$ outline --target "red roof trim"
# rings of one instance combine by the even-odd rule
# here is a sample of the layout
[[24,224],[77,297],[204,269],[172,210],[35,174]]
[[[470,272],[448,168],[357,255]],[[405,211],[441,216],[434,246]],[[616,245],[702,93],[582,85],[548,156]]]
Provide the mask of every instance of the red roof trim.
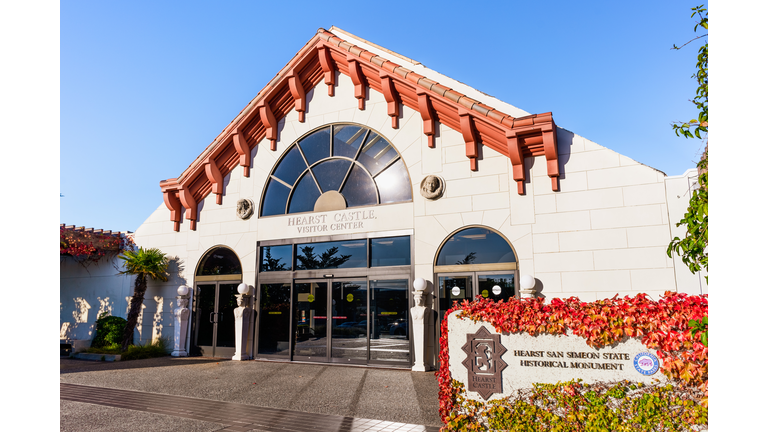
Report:
[[513,167],[513,178],[518,184],[518,193],[524,194],[524,157],[542,155],[546,157],[548,174],[552,179],[552,189],[558,191],[559,164],[557,155],[556,128],[551,112],[515,118],[348,42],[322,28],[240,113],[178,178],[162,181],[160,185],[176,231],[179,230],[182,206],[193,230],[198,217],[196,205],[210,193],[214,192],[220,205],[223,183],[215,173],[228,173],[238,165],[243,166],[245,177],[249,176],[251,150],[266,137],[270,141],[270,150],[276,151],[277,122],[293,109],[299,113],[299,120],[303,121],[306,108],[305,91],[325,80],[329,96],[334,96],[335,70],[353,79],[359,110],[365,110],[366,86],[382,93],[388,103],[388,115],[392,117],[392,127],[396,129],[400,103],[420,113],[423,121],[423,132],[428,138],[428,147],[434,147],[434,121],[439,122],[461,133],[464,138],[471,169],[476,171],[479,145],[485,145],[509,157]]

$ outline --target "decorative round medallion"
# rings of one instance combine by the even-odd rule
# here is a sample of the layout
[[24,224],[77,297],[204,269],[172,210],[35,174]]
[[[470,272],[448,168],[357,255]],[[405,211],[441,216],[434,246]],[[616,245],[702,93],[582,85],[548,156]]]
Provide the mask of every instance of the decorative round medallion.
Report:
[[641,352],[635,356],[634,361],[634,365],[636,370],[640,373],[647,376],[655,374],[659,369],[660,364],[658,358],[653,354],[649,352]]
[[249,219],[253,215],[254,211],[254,206],[253,202],[249,199],[240,199],[237,203],[236,213],[239,218],[245,220]]
[[439,199],[443,195],[445,187],[445,181],[441,178],[437,176],[433,175],[427,175],[422,181],[420,185],[420,192],[422,196],[426,198],[431,200],[435,200]]

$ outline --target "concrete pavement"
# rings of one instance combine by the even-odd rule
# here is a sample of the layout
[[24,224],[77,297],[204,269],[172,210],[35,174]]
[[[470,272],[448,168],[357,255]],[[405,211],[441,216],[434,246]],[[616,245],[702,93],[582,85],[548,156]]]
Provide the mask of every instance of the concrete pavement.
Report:
[[[405,370],[366,368],[320,364],[285,363],[254,361],[237,362],[221,359],[163,357],[155,359],[125,361],[110,363],[68,359],[60,359],[60,382],[63,383],[186,397],[241,404],[257,407],[362,419],[374,419],[414,425],[442,426],[438,414],[437,381],[433,373],[421,373]],[[132,410],[119,407],[108,407],[66,400],[61,400],[61,431],[97,430],[102,431],[135,430],[195,430],[205,431],[228,430],[267,430],[263,429],[225,429],[222,423]]]

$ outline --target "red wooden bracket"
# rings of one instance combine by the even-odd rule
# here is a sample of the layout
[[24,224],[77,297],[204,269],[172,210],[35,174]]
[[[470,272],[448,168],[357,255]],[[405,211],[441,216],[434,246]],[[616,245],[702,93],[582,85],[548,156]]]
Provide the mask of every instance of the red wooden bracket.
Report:
[[236,128],[232,134],[234,147],[240,157],[240,165],[244,167],[244,177],[249,177],[249,172],[251,157],[251,150],[249,145],[245,137],[240,129]]
[[396,90],[391,76],[382,70],[379,75],[382,81],[381,82],[382,92],[387,102],[387,108],[388,114],[392,119],[392,129],[398,129],[398,119],[400,112],[400,102],[399,95]]
[[349,73],[355,87],[355,96],[358,100],[359,104],[359,110],[365,110],[365,103],[366,83],[358,61],[353,56],[348,54],[347,58]]
[[178,232],[180,230],[181,212],[181,203],[178,196],[177,192],[175,190],[165,189],[163,193],[164,202],[166,206],[170,211],[170,219],[174,224],[174,231]]
[[216,196],[216,202],[219,206],[222,204],[223,182],[223,178],[221,173],[214,160],[213,156],[207,156],[205,163],[205,172],[208,179],[212,185],[212,191]]
[[559,191],[559,168],[558,153],[556,135],[556,131],[553,126],[553,123],[547,123],[542,126],[542,135],[544,147],[545,157],[547,161],[547,173],[551,180],[552,188],[553,191]]
[[186,208],[185,215],[186,219],[190,220],[190,230],[196,230],[197,210],[197,203],[192,196],[192,194],[186,186],[180,185],[179,194],[179,198],[182,205]]
[[466,152],[467,157],[470,159],[470,167],[472,171],[477,171],[478,143],[476,137],[476,133],[475,126],[469,111],[462,107],[459,110],[461,132],[465,142]]
[[435,133],[435,114],[429,97],[425,89],[418,88],[417,92],[418,102],[418,106],[423,122],[423,132],[428,138],[428,147],[433,148],[435,147],[434,137]]
[[522,155],[522,150],[521,146],[522,142],[515,131],[509,130],[506,133],[507,142],[509,157],[511,161],[513,169],[513,178],[517,183],[518,195],[524,195],[524,184],[525,178],[524,163],[524,159]]
[[323,71],[325,84],[328,85],[328,95],[332,97],[334,96],[334,89],[336,82],[336,77],[335,72],[334,63],[331,58],[330,54],[327,48],[321,45],[317,47],[318,58]]
[[270,148],[272,151],[276,151],[277,130],[277,122],[271,108],[264,98],[259,102],[258,107],[261,121],[265,128],[266,139],[270,140]]
[[288,80],[290,91],[295,101],[295,109],[298,113],[299,122],[305,122],[306,97],[305,91],[299,77],[292,69],[288,76]]

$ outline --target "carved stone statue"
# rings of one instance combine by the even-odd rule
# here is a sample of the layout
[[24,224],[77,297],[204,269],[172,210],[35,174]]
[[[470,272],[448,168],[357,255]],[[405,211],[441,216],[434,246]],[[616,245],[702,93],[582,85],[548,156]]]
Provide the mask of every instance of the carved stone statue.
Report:
[[245,220],[249,219],[253,215],[254,211],[254,206],[253,202],[249,199],[240,199],[237,203],[236,213],[239,218]]
[[443,179],[437,176],[433,175],[427,175],[422,181],[420,187],[420,192],[422,196],[426,198],[431,200],[435,200],[439,199],[443,195],[445,187],[445,183]]
[[189,298],[185,296],[177,296],[177,308],[173,310],[174,322],[174,349],[171,354],[171,356],[178,357],[187,357],[186,346],[186,340],[188,323],[190,311],[188,308],[189,302]]
[[424,354],[426,342],[425,337],[425,316],[428,309],[424,306],[423,291],[417,290],[413,292],[415,306],[410,309],[413,329],[414,345],[414,365],[412,368],[413,371],[426,371],[424,360]]
[[248,336],[250,334],[251,316],[253,310],[248,306],[248,302],[251,296],[241,294],[236,296],[238,307],[234,309],[235,323],[235,334],[236,350],[232,360],[248,360],[247,348]]

